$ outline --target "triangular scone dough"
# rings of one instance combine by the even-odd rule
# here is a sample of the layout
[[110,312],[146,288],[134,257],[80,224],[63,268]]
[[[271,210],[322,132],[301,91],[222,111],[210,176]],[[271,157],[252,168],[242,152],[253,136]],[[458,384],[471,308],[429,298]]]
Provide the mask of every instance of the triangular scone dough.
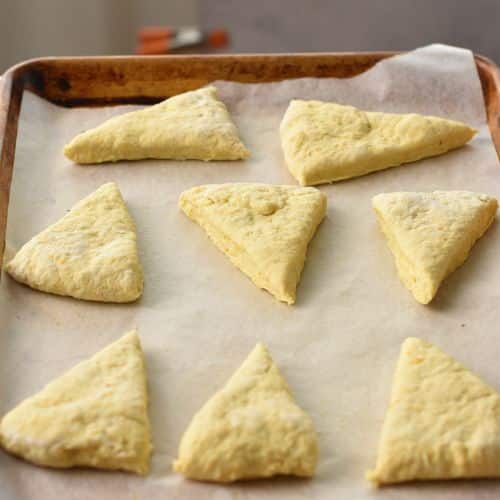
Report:
[[113,183],[107,183],[78,203],[60,220],[43,231],[26,243],[6,266],[6,270],[14,279],[35,289],[60,295],[65,295],[85,300],[109,302],[131,302],[141,296],[143,289],[143,273],[138,257],[135,226],[117,186]]
[[182,193],[179,202],[181,209],[192,219],[203,227],[217,247],[227,255],[234,265],[251,278],[257,286],[267,290],[278,299],[291,304],[295,302],[296,290],[305,261],[308,245],[326,212],[326,196],[316,189],[259,184],[234,183],[236,184],[206,185],[193,188]]
[[280,128],[283,151],[288,168],[301,185],[313,185],[346,179],[444,153],[467,143],[477,132],[466,124],[436,117],[413,114],[395,114],[376,112],[366,112],[350,106],[345,106],[330,102],[292,100],[283,118]]
[[119,469],[144,474],[148,472],[150,455],[152,450],[148,412],[148,400],[144,359],[137,331],[132,331],[88,360],[81,362],[65,374],[47,385],[41,392],[27,399],[2,418],[0,425],[0,442],[6,450],[36,464],[60,468],[83,466],[105,469]]
[[480,379],[435,346],[416,338],[409,338],[404,341],[394,377],[390,404],[384,421],[375,470],[368,472],[367,478],[379,484],[393,483],[416,480],[444,479],[500,476],[500,395]]
[[208,87],[175,96],[142,110],[128,113],[112,118],[101,125],[78,135],[64,149],[64,153],[69,159],[81,164],[111,162],[122,160],[136,160],[152,158],[182,160],[188,159],[201,160],[237,160],[247,158],[249,153],[238,137],[238,133],[224,104],[218,100],[215,87]]
[[258,343],[248,357],[223,388],[210,399],[193,418],[180,443],[179,458],[172,464],[175,470],[192,479],[221,482],[268,477],[278,475],[313,476],[316,467],[318,451],[316,434],[310,417],[296,404],[288,386],[264,345]]
[[466,260],[472,247],[488,228],[494,219],[497,208],[497,200],[489,196],[465,191],[436,191],[427,193],[399,192],[380,194],[374,197],[372,201],[381,228],[387,238],[389,247],[394,255],[399,276],[403,283],[413,294],[416,300],[423,304],[429,303],[435,295],[442,281]]

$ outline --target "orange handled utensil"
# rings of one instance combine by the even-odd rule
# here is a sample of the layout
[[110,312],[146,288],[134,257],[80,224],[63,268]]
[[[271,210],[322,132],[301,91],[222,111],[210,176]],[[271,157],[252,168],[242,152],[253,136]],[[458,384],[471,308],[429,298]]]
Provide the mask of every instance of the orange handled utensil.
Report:
[[226,46],[229,42],[229,36],[226,30],[222,29],[214,29],[210,31],[202,31],[197,28],[177,28],[152,26],[150,27],[144,27],[140,29],[137,36],[138,40],[138,44],[136,48],[136,53],[144,55],[165,54],[180,49],[199,46],[205,46],[213,48],[218,48]]

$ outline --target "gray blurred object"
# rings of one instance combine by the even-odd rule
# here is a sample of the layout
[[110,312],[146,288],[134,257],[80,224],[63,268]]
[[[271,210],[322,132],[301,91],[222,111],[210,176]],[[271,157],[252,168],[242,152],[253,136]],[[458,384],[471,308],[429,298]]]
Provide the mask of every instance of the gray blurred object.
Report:
[[290,52],[323,51],[404,50],[434,42],[446,43],[466,47],[500,62],[500,45],[498,41],[498,29],[500,25],[500,0],[336,0],[331,1],[321,0],[183,0],[0,0],[0,72],[16,62],[33,57],[63,55],[133,54],[136,31],[143,25],[198,26],[202,28],[226,27],[232,34],[231,52]]
[[181,26],[198,24],[198,0],[0,0],[0,73],[12,65],[25,59],[43,56],[125,54],[133,54],[136,32],[142,25],[167,24]]
[[270,52],[407,50],[434,42],[438,42],[465,47],[500,62],[500,0],[335,0],[331,1],[319,0],[253,0],[249,2],[226,0],[200,0],[200,20],[204,26],[221,25],[230,29],[232,36],[231,52]]

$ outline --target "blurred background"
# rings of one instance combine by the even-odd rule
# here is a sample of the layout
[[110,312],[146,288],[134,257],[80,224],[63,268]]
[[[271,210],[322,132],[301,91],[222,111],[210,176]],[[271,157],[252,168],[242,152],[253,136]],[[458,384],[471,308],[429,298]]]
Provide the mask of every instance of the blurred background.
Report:
[[40,56],[173,53],[180,52],[284,52],[404,50],[434,42],[446,43],[466,47],[500,62],[499,30],[500,26],[500,0],[308,0],[178,0],[0,0],[0,73],[19,61]]

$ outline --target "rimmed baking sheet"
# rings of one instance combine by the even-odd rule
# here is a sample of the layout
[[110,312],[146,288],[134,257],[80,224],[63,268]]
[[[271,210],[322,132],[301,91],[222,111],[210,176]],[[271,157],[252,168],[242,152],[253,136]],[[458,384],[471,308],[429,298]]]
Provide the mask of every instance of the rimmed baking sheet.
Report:
[[[70,208],[75,202],[105,182],[116,180],[136,221],[145,276],[145,294],[138,303],[127,305],[93,304],[31,291],[4,275],[0,285],[1,414],[52,379],[137,325],[147,357],[155,451],[149,477],[84,470],[58,471],[39,468],[0,453],[1,498],[73,499],[100,498],[162,499],[329,498],[478,498],[497,498],[499,485],[494,481],[415,484],[376,491],[364,480],[364,470],[374,465],[378,438],[400,344],[408,336],[418,336],[436,343],[500,390],[499,351],[495,328],[499,322],[500,274],[497,256],[500,249],[500,231],[495,223],[474,249],[468,261],[447,280],[431,306],[418,305],[397,277],[393,259],[377,226],[370,199],[379,192],[401,190],[467,189],[500,196],[500,171],[486,121],[480,84],[471,52],[444,46],[431,46],[383,61],[362,75],[349,79],[301,79],[269,84],[216,83],[252,155],[248,161],[215,163],[152,161],[77,167],[62,156],[62,147],[75,134],[136,106],[62,109],[26,92],[20,119],[7,234],[7,255]],[[285,306],[257,288],[210,243],[203,231],[176,208],[179,192],[197,184],[243,181],[296,184],[283,162],[277,126],[291,98],[327,99],[372,110],[427,113],[462,120],[480,129],[470,145],[446,155],[337,184],[319,187],[329,198],[328,214],[311,243],[295,306]],[[221,486],[189,482],[170,470],[181,435],[196,410],[228,379],[257,341],[266,342],[301,404],[312,415],[320,437],[321,454],[316,478],[309,481],[285,479]]]

